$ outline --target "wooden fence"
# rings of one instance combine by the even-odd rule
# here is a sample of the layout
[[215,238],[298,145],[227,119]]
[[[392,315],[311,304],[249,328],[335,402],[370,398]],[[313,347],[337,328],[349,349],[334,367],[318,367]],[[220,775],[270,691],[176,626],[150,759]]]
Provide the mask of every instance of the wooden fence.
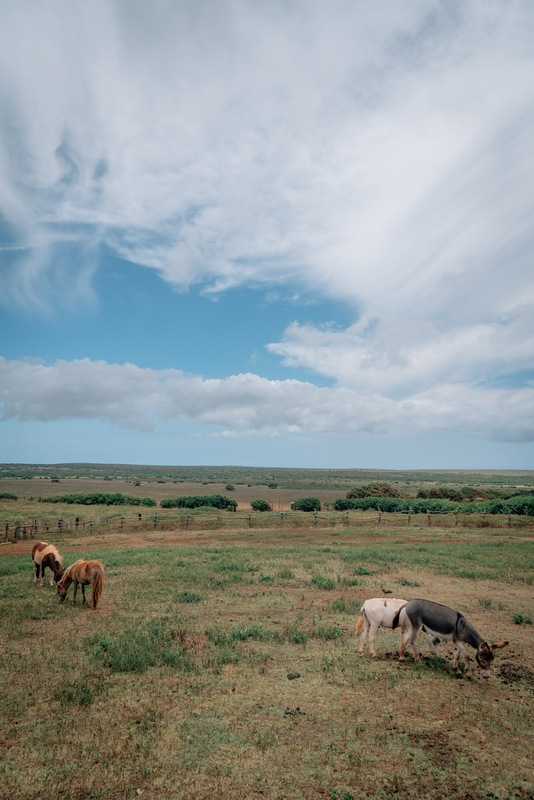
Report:
[[436,524],[442,526],[447,517],[457,528],[461,522],[462,527],[528,527],[533,523],[531,518],[512,515],[491,515],[484,512],[477,514],[464,514],[460,511],[435,512],[429,510],[425,513],[415,514],[411,511],[386,512],[378,511],[362,515],[357,515],[346,512],[309,513],[288,511],[255,513],[240,511],[230,514],[189,514],[169,515],[158,513],[148,514],[136,513],[110,516],[98,519],[59,518],[56,524],[41,523],[35,518],[28,522],[5,522],[4,542],[26,539],[37,539],[50,533],[69,534],[82,533],[111,528],[118,531],[153,530],[160,529],[201,530],[223,528],[265,528],[274,527],[327,529],[341,525],[347,528],[365,524],[410,526],[414,522],[431,527]]

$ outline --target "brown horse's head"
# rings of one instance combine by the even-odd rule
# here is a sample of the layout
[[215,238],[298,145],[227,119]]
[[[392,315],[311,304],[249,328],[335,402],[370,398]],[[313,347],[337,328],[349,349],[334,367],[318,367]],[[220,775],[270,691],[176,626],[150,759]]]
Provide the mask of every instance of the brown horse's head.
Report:
[[56,587],[59,597],[59,602],[64,602],[68,592],[68,590],[72,581],[69,577],[68,572],[63,574],[63,575],[56,583]]

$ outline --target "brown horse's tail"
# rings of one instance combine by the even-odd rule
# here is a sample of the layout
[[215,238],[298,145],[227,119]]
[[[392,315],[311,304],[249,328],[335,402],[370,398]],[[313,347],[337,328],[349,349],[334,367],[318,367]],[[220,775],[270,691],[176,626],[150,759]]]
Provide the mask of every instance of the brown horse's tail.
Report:
[[104,575],[102,567],[98,567],[94,582],[93,581],[92,598],[92,608],[96,609],[99,600],[103,590],[103,579]]

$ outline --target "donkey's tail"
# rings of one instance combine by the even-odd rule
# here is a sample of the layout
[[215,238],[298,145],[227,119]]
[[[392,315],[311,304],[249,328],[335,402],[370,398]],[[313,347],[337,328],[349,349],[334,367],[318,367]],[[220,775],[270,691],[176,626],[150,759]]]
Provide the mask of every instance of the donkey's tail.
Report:
[[355,635],[358,635],[363,627],[365,614],[365,602],[361,607],[361,609],[358,618],[355,630]]
[[96,576],[93,584],[92,597],[92,608],[96,609],[98,602],[103,590],[103,580],[104,574],[102,568],[98,568]]

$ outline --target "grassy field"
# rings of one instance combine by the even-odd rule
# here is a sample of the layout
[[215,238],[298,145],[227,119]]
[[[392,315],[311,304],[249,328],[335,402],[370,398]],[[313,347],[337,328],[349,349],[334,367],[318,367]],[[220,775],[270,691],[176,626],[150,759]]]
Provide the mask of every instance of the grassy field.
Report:
[[[29,540],[0,547],[1,766],[0,796],[8,798],[215,798],[290,798],[340,800],[367,798],[534,798],[532,756],[534,740],[534,657],[532,624],[514,624],[513,617],[534,618],[534,539],[532,530],[363,528],[346,530],[154,532],[54,537],[67,565],[79,557],[101,559],[107,572],[104,594],[97,612],[69,602],[59,606],[54,588],[33,584]],[[393,597],[428,597],[459,609],[490,642],[508,638],[511,645],[497,654],[491,679],[456,680],[451,669],[451,645],[442,644],[439,656],[428,656],[419,664],[397,662],[398,633],[382,631],[377,637],[378,660],[358,657],[354,628],[360,604],[366,597],[381,596],[385,587]]]

